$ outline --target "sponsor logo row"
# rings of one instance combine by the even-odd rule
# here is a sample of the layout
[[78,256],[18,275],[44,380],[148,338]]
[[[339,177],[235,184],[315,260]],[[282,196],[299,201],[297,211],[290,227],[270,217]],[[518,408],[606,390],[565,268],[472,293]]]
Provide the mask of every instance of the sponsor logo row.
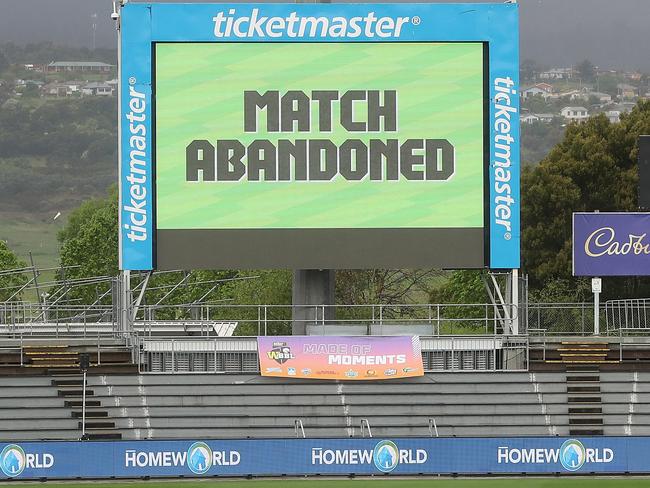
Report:
[[[345,376],[352,378],[360,377],[373,378],[381,376],[389,377],[394,376],[398,373],[398,370],[394,368],[389,368],[382,371],[381,370],[369,369],[361,371],[350,369],[345,372]],[[302,376],[310,376],[314,374],[317,376],[330,374],[333,375],[337,373],[334,371],[319,370],[314,372],[311,368],[304,368],[299,370],[293,367],[288,367],[286,371],[288,376],[296,376],[300,372]],[[283,367],[266,367],[266,373],[271,374],[280,374],[284,372]],[[408,373],[416,371],[416,368],[408,368],[402,368],[403,373]]]
[[[193,442],[186,451],[145,450],[125,449],[123,457],[125,469],[186,467],[197,476],[209,473],[215,467],[238,466],[242,461],[242,454],[236,450],[218,450],[211,448],[206,442]],[[341,466],[369,465],[381,472],[388,473],[396,469],[399,465],[424,464],[431,458],[431,453],[423,448],[407,449],[399,448],[397,444],[390,440],[381,440],[371,449],[334,449],[319,447],[310,447],[308,463],[313,466]],[[505,446],[497,447],[495,452],[496,462],[503,465],[537,464],[546,465],[561,465],[566,471],[575,472],[586,466],[597,464],[610,463],[615,459],[615,451],[610,448],[586,448],[580,440],[568,439],[558,448],[516,448]],[[12,478],[20,476],[25,469],[36,470],[46,470],[56,466],[56,458],[53,453],[43,452],[29,452],[17,444],[4,445],[0,455],[0,468],[6,476]],[[47,476],[46,471],[42,476]]]

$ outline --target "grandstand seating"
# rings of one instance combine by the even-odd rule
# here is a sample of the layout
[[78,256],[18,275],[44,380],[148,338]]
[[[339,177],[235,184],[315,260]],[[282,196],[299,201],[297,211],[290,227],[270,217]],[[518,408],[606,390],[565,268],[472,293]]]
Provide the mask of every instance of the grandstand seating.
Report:
[[[307,437],[359,437],[361,419],[368,419],[374,437],[429,436],[429,418],[435,419],[440,436],[571,435],[576,425],[591,429],[596,422],[605,435],[650,435],[650,373],[577,373],[570,375],[559,373],[435,373],[419,378],[378,382],[351,382],[341,383],[263,378],[256,375],[89,375],[88,420],[91,436],[130,439],[157,438],[213,438],[294,437],[294,419],[302,419]],[[0,440],[75,439],[79,437],[79,383],[72,377],[23,376],[0,378]],[[571,383],[580,376],[591,385],[587,388]]]

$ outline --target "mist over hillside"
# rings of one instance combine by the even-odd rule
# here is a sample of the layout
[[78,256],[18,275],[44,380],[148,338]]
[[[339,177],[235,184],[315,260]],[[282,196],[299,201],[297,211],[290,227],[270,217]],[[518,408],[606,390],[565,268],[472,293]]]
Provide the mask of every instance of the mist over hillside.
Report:
[[[650,71],[650,58],[645,48],[648,42],[648,20],[650,16],[650,0],[521,0],[521,59],[531,58],[550,66],[569,66],[587,58],[597,66]],[[30,43],[49,40],[57,44],[92,47],[94,23],[96,47],[114,47],[116,43],[116,33],[114,23],[110,20],[111,0],[22,0],[15,2],[2,0],[1,4],[6,5],[0,17],[0,42]],[[353,0],[345,0],[337,3],[351,3]],[[240,0],[236,0],[229,3],[245,3]]]

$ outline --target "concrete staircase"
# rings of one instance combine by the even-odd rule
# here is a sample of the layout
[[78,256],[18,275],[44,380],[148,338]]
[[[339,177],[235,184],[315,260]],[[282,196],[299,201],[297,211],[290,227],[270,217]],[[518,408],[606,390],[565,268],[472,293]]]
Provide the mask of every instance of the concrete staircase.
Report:
[[612,351],[609,344],[605,342],[584,340],[582,341],[562,341],[559,346],[555,348],[557,355],[552,355],[553,359],[546,359],[550,363],[560,363],[566,365],[594,365],[619,363],[619,359],[612,359],[611,356]]
[[79,373],[79,353],[88,353],[90,357],[90,373],[102,373],[125,374],[137,373],[137,365],[132,363],[130,350],[122,345],[99,346],[90,342],[78,344],[51,344],[39,343],[24,345],[17,344],[4,348],[0,356],[0,376],[7,375],[63,375],[70,374],[74,375]]
[[555,342],[548,342],[542,347],[532,347],[530,358],[530,367],[532,371],[565,371],[568,366],[605,366],[616,367],[621,364],[619,346],[615,344],[611,344],[605,339],[559,340]]
[[[86,391],[86,434],[89,440],[108,440],[121,439],[122,435],[117,431],[115,422],[109,419],[109,414],[106,409],[102,409],[101,401],[93,399],[95,391],[87,386]],[[83,376],[78,374],[73,377],[69,375],[55,377],[52,381],[52,385],[56,387],[59,396],[65,398],[64,405],[72,409],[71,414],[72,418],[79,418],[78,429],[82,429]]]
[[603,425],[604,425],[599,366],[568,366],[566,374],[567,404],[568,411],[569,433],[572,436],[604,435]]

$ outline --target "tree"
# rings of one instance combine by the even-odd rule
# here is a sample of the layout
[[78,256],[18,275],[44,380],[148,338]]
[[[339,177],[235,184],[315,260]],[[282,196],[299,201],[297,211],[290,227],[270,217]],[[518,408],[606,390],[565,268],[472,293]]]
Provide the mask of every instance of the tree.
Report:
[[31,83],[26,86],[22,92],[23,96],[23,97],[30,98],[36,98],[40,96],[40,92],[38,86],[32,83]]
[[3,49],[0,49],[0,74],[4,73],[10,66],[10,62],[5,54]]
[[562,138],[565,130],[563,118],[555,117],[551,123],[537,121],[530,124],[522,124],[521,130],[522,152],[522,163],[527,164],[538,164]]
[[[193,309],[190,305],[198,300],[218,303],[224,300],[231,300],[235,303],[278,303],[291,304],[291,281],[289,272],[267,272],[220,270],[199,270],[190,272],[160,273],[151,278],[142,305],[159,305],[164,307],[156,311],[156,318],[163,319],[192,318]],[[72,212],[65,227],[59,233],[61,270],[58,274],[58,287],[76,279],[95,277],[115,277],[118,272],[118,214],[117,189],[112,187],[107,198],[88,200]],[[65,299],[80,299],[81,303],[93,303],[106,292],[110,290],[110,279],[101,283],[71,288]],[[223,309],[215,312],[212,318],[241,318],[245,323],[252,323],[258,314],[247,311]],[[135,275],[133,279],[133,286],[137,285],[144,277]],[[256,275],[262,276],[253,283],[246,278]],[[240,333],[250,332],[248,327],[241,327]],[[110,303],[110,293],[103,302]],[[236,313],[226,317],[228,311]]]
[[527,108],[533,113],[546,113],[553,112],[553,104],[548,102],[545,98],[538,94],[533,96],[530,96],[522,100],[522,108]]
[[586,59],[577,65],[577,70],[582,81],[585,82],[591,82],[595,79],[596,71],[595,67],[592,62]]
[[426,295],[430,291],[432,278],[439,275],[438,271],[430,269],[417,270],[403,269],[392,270],[380,269],[370,270],[340,270],[336,272],[336,295],[337,303],[350,304],[403,304],[418,301],[418,296]]
[[526,59],[521,62],[520,67],[520,73],[522,80],[527,82],[531,82],[535,81],[540,68],[536,61],[530,59]]
[[610,74],[606,74],[598,77],[598,88],[601,92],[606,93],[614,97],[617,95],[618,91],[617,84],[618,86],[619,81],[617,77]]
[[460,270],[452,273],[449,277],[448,281],[430,294],[430,303],[436,303],[482,304],[488,302],[488,297],[482,277],[482,271],[478,270]]
[[[19,259],[14,252],[10,249],[5,241],[0,240],[0,302],[5,301],[12,297],[20,288],[27,283],[27,279],[26,275],[18,270],[22,269],[26,267],[26,263]],[[16,295],[13,300],[19,299],[21,295]]]
[[[611,124],[603,114],[590,118],[586,123],[579,125],[573,124],[568,127],[564,138],[537,167],[525,167],[522,176],[522,253],[524,270],[529,273],[531,286],[541,288],[545,283],[559,279],[571,279],[571,245],[572,213],[578,211],[634,211],[637,207],[637,159],[638,151],[637,142],[639,134],[650,133],[650,102],[645,101],[638,104],[630,114],[623,116],[620,124]],[[616,294],[629,296],[650,292],[647,282],[627,279],[613,280],[603,289],[611,296]]]
[[[65,284],[68,280],[101,276],[116,276],[118,269],[118,220],[117,189],[112,187],[107,198],[91,200],[85,202],[71,213],[65,227],[59,232],[58,237],[60,248],[60,260],[62,268],[58,275],[59,284]],[[94,285],[72,289],[68,298],[79,298],[84,303],[92,303],[97,299],[98,289]],[[105,291],[106,283],[100,292]]]

